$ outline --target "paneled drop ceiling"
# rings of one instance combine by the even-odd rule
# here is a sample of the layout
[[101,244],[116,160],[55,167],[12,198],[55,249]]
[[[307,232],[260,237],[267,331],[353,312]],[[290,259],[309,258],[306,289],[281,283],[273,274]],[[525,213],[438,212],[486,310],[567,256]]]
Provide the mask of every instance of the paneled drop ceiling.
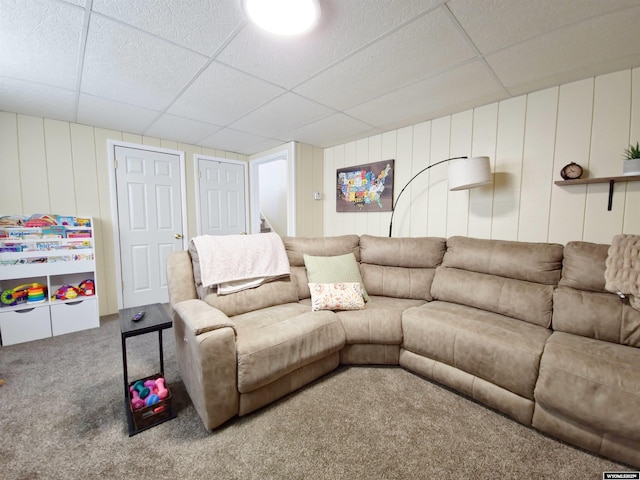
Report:
[[323,15],[319,27],[307,37],[284,38],[266,34],[247,22],[237,0],[0,0],[0,110],[58,119],[247,154],[256,153],[292,140],[323,147],[334,145],[529,92],[601,74],[640,66],[640,0],[320,0]]

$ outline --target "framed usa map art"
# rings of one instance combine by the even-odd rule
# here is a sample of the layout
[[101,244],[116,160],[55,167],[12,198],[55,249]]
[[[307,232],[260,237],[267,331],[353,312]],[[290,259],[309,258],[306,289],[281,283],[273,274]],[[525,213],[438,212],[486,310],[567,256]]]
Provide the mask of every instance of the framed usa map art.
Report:
[[336,212],[353,212],[392,211],[393,189],[394,159],[343,168],[337,170]]

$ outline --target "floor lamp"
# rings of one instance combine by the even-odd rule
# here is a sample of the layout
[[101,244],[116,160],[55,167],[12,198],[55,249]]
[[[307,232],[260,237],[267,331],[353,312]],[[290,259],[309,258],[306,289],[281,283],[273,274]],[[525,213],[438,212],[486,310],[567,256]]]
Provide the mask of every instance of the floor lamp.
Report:
[[454,157],[439,161],[426,167],[414,175],[401,190],[391,208],[391,217],[389,227],[389,237],[392,237],[392,230],[393,218],[398,202],[406,188],[420,175],[431,168],[446,162],[452,162],[448,167],[448,176],[449,190],[454,191],[468,189],[492,183],[492,179],[490,165],[490,160],[488,156],[472,157],[463,156],[461,157]]

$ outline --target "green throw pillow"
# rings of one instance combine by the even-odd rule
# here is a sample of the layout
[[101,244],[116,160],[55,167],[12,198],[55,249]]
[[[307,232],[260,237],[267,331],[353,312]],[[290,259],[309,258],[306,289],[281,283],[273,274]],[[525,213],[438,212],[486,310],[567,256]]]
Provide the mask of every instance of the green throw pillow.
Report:
[[303,256],[309,283],[337,283],[360,282],[362,289],[363,297],[366,302],[370,300],[364,286],[357,261],[353,253],[337,256],[313,256],[305,254]]

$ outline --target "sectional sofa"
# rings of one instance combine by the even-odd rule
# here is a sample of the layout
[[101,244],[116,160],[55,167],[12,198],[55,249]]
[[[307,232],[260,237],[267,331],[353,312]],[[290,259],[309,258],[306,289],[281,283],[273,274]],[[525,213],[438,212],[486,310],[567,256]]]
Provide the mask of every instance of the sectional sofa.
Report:
[[[234,417],[249,414],[343,365],[396,365],[451,388],[527,425],[574,445],[635,467],[640,467],[640,313],[604,287],[608,246],[576,241],[564,245],[465,238],[386,238],[367,235],[349,235],[323,238],[283,237],[292,275],[230,295],[219,296],[199,283],[196,250],[175,252],[168,258],[167,273],[176,342],[176,356],[182,380],[206,429],[212,429]],[[368,303],[353,310],[312,310],[312,293],[309,287],[308,260],[338,259],[355,257]]]

